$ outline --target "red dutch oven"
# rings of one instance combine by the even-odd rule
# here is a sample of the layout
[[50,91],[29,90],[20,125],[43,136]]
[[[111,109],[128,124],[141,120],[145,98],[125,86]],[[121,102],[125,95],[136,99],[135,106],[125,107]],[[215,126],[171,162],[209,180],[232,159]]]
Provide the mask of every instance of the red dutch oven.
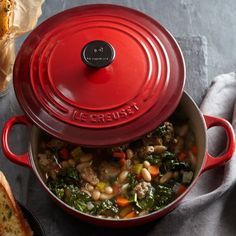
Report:
[[[185,79],[185,65],[181,51],[175,40],[167,30],[156,21],[140,12],[125,7],[110,5],[88,5],[67,10],[52,17],[36,28],[27,38],[19,51],[14,68],[14,88],[19,102],[26,115],[13,117],[6,122],[2,135],[2,143],[3,151],[7,158],[16,163],[32,168],[43,186],[48,193],[62,208],[81,219],[91,223],[110,226],[130,226],[148,222],[166,214],[175,208],[183,197],[187,194],[202,173],[206,170],[224,163],[230,159],[233,153],[235,145],[235,139],[232,127],[226,120],[217,117],[203,116],[194,102],[183,90]],[[103,147],[122,144],[135,140],[154,129],[169,117],[175,110],[178,105],[181,106],[190,120],[195,133],[198,150],[197,165],[193,182],[185,192],[174,201],[162,209],[145,216],[125,220],[109,219],[103,219],[80,212],[64,203],[53,194],[46,185],[37,164],[37,153],[40,133],[42,130],[53,136],[75,144],[92,147]],[[24,124],[31,127],[31,136],[28,152],[22,155],[16,155],[9,148],[8,139],[11,128],[17,124]],[[224,154],[216,158],[208,154],[206,131],[213,126],[221,126],[226,130],[228,144]]]

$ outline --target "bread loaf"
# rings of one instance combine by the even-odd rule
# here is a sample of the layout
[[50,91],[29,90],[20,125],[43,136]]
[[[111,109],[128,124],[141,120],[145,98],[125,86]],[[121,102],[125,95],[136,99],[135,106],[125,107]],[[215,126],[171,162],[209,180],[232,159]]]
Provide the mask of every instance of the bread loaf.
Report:
[[1,0],[0,3],[0,39],[9,34],[11,25],[12,25],[13,10],[13,6],[14,4],[13,0]]
[[3,173],[0,170],[0,236],[32,236],[33,234],[32,229],[31,231],[30,227],[27,222],[24,218],[22,213],[13,195],[9,185]]

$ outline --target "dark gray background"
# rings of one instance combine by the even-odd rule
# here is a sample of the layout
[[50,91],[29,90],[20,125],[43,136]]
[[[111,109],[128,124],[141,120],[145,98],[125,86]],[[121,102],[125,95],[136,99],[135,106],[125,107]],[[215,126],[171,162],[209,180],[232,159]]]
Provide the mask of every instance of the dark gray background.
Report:
[[[202,0],[198,1],[190,0],[142,0],[96,1],[92,0],[88,1],[78,0],[47,0],[43,7],[43,14],[40,18],[39,22],[64,9],[84,4],[93,3],[113,3],[128,6],[142,11],[150,15],[161,22],[177,39],[183,51],[185,57],[187,70],[187,79],[185,88],[199,105],[211,81],[215,75],[226,72],[234,71],[236,59],[235,51],[236,47],[236,26],[235,22],[236,18],[236,0],[223,1],[217,0],[206,1]],[[122,234],[127,235],[155,235],[155,228],[158,228],[158,221],[145,227],[123,231],[121,230],[116,231],[99,228],[82,223],[76,219],[69,216],[59,208],[55,204],[48,196],[43,189],[38,183],[32,171],[14,164],[8,161],[0,152],[0,168],[7,176],[17,199],[27,205],[40,220],[49,236],[98,235],[118,235]],[[11,88],[8,95],[0,99],[0,132],[7,118],[23,113],[19,107],[15,97],[13,89]],[[30,132],[25,132],[26,128],[17,127],[13,129],[10,141],[14,150],[18,153],[21,153],[27,149],[27,137]],[[25,37],[21,37],[17,42],[18,48]]]

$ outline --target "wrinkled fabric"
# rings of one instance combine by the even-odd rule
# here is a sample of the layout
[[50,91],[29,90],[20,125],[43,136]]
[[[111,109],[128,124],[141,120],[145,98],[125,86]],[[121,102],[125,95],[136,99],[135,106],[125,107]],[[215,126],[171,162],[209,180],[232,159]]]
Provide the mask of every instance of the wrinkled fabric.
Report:
[[[179,207],[162,219],[159,224],[156,224],[151,235],[162,235],[199,235],[204,236],[217,235],[221,236],[223,235],[230,236],[236,235],[236,226],[235,222],[236,216],[236,153],[234,152],[232,159],[223,166],[207,171],[201,175],[196,184],[190,192],[181,203]],[[202,103],[200,108],[203,114],[225,118],[233,124],[234,130],[236,130],[236,76],[235,71],[231,73],[217,76],[213,81],[205,98]],[[208,130],[208,144],[210,153],[214,153],[216,155],[222,152],[222,143],[225,143],[225,137],[223,130],[216,129]]]

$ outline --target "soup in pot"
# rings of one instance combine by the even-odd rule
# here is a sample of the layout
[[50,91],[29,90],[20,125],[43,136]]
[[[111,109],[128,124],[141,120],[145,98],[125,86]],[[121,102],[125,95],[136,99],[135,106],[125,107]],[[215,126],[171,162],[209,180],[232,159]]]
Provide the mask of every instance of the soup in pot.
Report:
[[127,219],[145,215],[158,210],[166,206],[183,193],[193,180],[196,161],[197,151],[194,134],[187,119],[174,115],[170,119],[159,126],[152,132],[144,136],[138,140],[124,145],[110,148],[87,148],[68,143],[51,137],[44,133],[41,138],[38,159],[38,163],[42,173],[45,177],[47,186],[56,196],[67,204],[81,212],[104,218]]

